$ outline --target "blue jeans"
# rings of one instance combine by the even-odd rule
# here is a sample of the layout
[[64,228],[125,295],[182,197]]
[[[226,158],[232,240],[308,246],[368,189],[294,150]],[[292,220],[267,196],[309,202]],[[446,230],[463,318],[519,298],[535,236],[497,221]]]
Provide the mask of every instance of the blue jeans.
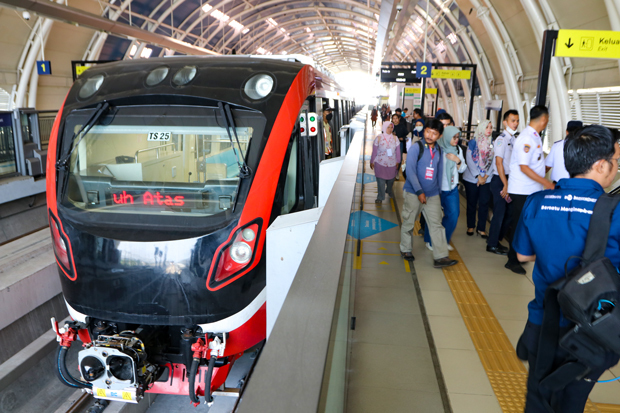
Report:
[[[449,244],[452,235],[456,228],[460,212],[459,195],[458,188],[455,187],[452,191],[443,191],[440,193],[441,205],[442,206],[444,215],[442,219],[442,224],[445,229],[446,240]],[[424,237],[424,241],[432,244],[431,241],[428,227],[425,227]]]

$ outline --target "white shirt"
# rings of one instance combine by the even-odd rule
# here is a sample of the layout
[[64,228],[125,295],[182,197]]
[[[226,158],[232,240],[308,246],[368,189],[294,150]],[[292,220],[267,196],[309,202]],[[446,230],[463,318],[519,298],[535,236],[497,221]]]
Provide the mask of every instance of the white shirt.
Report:
[[[496,138],[494,145],[494,151],[495,157],[501,157],[505,174],[507,177],[510,173],[510,162],[511,156],[513,149],[515,136],[511,134],[506,130]],[[496,163],[494,162],[495,169],[494,171],[494,175],[499,175],[497,171]]]
[[461,161],[461,165],[454,168],[453,172],[452,177],[448,177],[446,165],[449,160],[447,159],[445,151],[442,151],[443,161],[444,161],[443,176],[441,188],[442,191],[451,191],[458,185],[459,179],[459,173],[463,173],[467,168],[467,166],[462,154],[463,150],[461,148],[457,148],[458,153],[457,155],[460,161]]
[[570,177],[568,172],[565,167],[564,156],[563,152],[565,140],[561,140],[554,143],[545,161],[545,166],[552,168],[550,177],[552,181],[558,182],[561,179]]
[[514,141],[513,151],[511,155],[510,172],[508,183],[508,192],[512,194],[529,195],[533,193],[544,189],[543,185],[531,179],[521,171],[520,165],[525,165],[531,168],[535,173],[541,177],[545,177],[545,161],[542,146],[542,142],[538,133],[529,125]]

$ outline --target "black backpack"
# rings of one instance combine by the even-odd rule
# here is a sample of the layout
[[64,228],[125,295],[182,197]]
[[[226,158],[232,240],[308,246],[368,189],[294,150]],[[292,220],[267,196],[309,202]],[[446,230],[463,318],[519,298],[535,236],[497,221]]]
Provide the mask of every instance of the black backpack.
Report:
[[[425,147],[424,146],[424,142],[423,144],[422,139],[416,141],[419,147],[419,152],[417,161],[419,162],[423,155]],[[436,146],[438,150],[438,154],[441,155],[441,147],[438,145],[436,145]]]
[[[541,388],[547,391],[557,391],[562,389],[572,381],[581,379],[592,370],[604,364],[607,351],[620,354],[620,275],[609,259],[604,257],[614,210],[620,201],[620,197],[607,194],[603,194],[596,202],[590,221],[583,257],[570,257],[569,261],[575,258],[581,258],[581,263],[563,278],[548,287],[545,293],[544,304],[544,313],[536,364],[533,368]],[[554,357],[558,345],[568,352],[574,358],[553,370]],[[570,331],[560,338],[559,331],[560,310],[568,320],[576,324]],[[518,356],[524,358],[522,352]]]

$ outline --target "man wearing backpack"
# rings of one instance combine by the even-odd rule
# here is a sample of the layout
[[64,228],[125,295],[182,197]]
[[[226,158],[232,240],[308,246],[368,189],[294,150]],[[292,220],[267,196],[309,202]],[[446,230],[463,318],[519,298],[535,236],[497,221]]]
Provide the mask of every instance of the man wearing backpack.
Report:
[[404,259],[411,261],[415,259],[412,253],[412,233],[418,214],[423,213],[428,226],[433,247],[434,267],[439,268],[455,265],[457,261],[449,258],[445,230],[441,223],[442,219],[442,211],[440,197],[443,168],[443,164],[441,150],[436,142],[443,133],[444,126],[438,119],[429,119],[424,130],[424,141],[412,145],[408,154],[406,166],[406,181],[404,187],[404,202],[402,210],[402,221],[400,251]]
[[[528,360],[529,370],[525,413],[553,412],[572,413],[583,412],[588,396],[596,381],[604,371],[618,362],[618,354],[601,351],[601,364],[590,368],[589,373],[583,378],[576,376],[565,385],[553,385],[542,380],[574,358],[557,344],[557,339],[547,339],[548,323],[543,324],[543,315],[550,310],[548,305],[543,312],[543,303],[547,288],[573,270],[579,263],[578,257],[584,256],[587,235],[595,204],[617,175],[620,147],[609,129],[598,125],[593,125],[566,139],[564,151],[565,164],[571,178],[560,180],[554,190],[541,191],[530,195],[524,205],[515,233],[513,244],[519,261],[535,261],[532,277],[535,287],[535,299],[528,304],[529,315],[526,326],[517,346],[517,352],[520,357]],[[616,269],[620,264],[620,208],[616,206],[611,223],[605,254]],[[575,326],[562,315],[559,319],[559,338],[563,337]],[[549,357],[537,357],[539,353],[548,353],[550,347],[554,353]],[[595,220],[610,219],[599,215]],[[589,283],[586,279],[580,279],[580,283]]]

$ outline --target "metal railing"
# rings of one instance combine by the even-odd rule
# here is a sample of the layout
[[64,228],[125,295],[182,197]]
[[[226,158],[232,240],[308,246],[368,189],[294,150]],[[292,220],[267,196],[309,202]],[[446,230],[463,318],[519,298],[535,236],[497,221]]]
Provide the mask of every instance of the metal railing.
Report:
[[354,238],[348,235],[350,215],[358,210],[361,197],[361,183],[357,183],[357,176],[362,170],[364,159],[362,152],[365,131],[359,131],[354,137],[338,177],[334,185],[270,336],[265,346],[236,411],[240,413],[253,412],[290,413],[343,412],[346,406],[347,371],[350,337],[350,323],[355,243]]

